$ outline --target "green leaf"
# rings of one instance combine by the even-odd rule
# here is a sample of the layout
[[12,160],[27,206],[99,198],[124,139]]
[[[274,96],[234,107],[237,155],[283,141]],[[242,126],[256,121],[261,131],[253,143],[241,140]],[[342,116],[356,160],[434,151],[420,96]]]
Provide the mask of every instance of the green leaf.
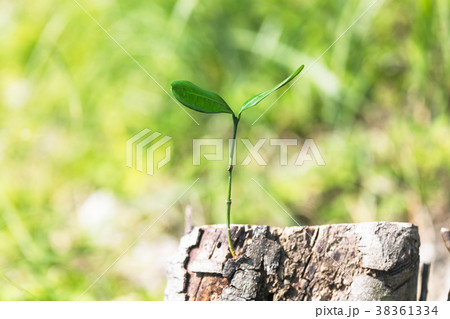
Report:
[[205,90],[188,81],[175,81],[171,83],[172,88],[172,92],[176,99],[184,105],[189,108],[199,112],[208,113],[227,113],[234,114],[230,107],[228,105],[218,94],[211,92]]
[[287,78],[283,81],[273,88],[267,91],[258,94],[246,101],[242,106],[239,112],[239,115],[244,111],[254,106],[260,102],[269,95],[275,91],[279,89],[288,83],[293,79],[301,72],[305,65],[301,65],[298,69]]

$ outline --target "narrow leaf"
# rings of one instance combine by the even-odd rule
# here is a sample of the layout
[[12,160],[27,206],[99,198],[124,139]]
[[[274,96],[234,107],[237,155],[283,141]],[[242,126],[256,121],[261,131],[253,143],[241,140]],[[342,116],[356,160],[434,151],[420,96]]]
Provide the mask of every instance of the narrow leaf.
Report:
[[189,108],[199,112],[208,113],[228,113],[233,114],[233,112],[227,104],[218,94],[211,92],[205,90],[188,81],[175,81],[171,83],[172,88],[172,92],[176,99],[184,105]]
[[260,102],[269,95],[275,91],[279,89],[288,83],[292,80],[301,72],[305,65],[301,65],[298,69],[287,78],[283,81],[273,88],[267,91],[258,94],[246,101],[242,106],[239,112],[239,116],[244,110],[246,110],[254,106]]

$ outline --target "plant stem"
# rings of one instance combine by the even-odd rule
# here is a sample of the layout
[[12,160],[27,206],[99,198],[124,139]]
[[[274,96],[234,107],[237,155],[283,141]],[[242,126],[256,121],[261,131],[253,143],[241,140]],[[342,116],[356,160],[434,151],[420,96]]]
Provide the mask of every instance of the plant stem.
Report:
[[232,239],[231,240],[230,222],[231,202],[232,204],[231,197],[231,188],[232,178],[233,164],[236,136],[239,120],[240,119],[233,114],[233,125],[234,123],[232,141],[230,153],[228,172],[229,177],[228,182],[228,194],[226,204],[227,202],[227,232],[229,247],[231,253],[233,258],[236,256],[233,246]]

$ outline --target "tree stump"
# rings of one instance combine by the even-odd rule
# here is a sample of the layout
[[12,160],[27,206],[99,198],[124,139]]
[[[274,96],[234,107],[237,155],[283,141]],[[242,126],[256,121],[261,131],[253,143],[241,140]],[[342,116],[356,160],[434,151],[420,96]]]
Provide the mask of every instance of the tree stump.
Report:
[[215,225],[196,227],[182,238],[177,253],[168,266],[168,279],[164,300],[416,300],[420,242],[417,227],[408,223],[371,222],[367,223],[278,228],[265,226],[232,225],[232,235],[237,255],[233,260],[228,250],[226,227],[222,225]]

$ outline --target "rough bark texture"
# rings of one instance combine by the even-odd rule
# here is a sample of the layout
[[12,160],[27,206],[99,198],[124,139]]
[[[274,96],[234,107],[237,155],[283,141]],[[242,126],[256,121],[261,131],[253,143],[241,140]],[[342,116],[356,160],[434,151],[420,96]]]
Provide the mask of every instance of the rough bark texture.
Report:
[[168,268],[168,280],[165,295],[165,300],[416,300],[418,270],[419,266],[419,237],[417,227],[406,223],[373,222],[369,223],[280,228],[263,226],[233,225],[232,230],[237,256],[233,260],[228,251],[226,227],[219,225],[196,227],[181,239],[178,251]]
[[450,230],[446,228],[441,228],[441,235],[445,245],[448,251],[450,252]]
[[[447,249],[450,253],[450,230],[446,228],[441,228],[441,232],[442,238]],[[447,301],[450,301],[450,290],[449,290],[447,298]]]

